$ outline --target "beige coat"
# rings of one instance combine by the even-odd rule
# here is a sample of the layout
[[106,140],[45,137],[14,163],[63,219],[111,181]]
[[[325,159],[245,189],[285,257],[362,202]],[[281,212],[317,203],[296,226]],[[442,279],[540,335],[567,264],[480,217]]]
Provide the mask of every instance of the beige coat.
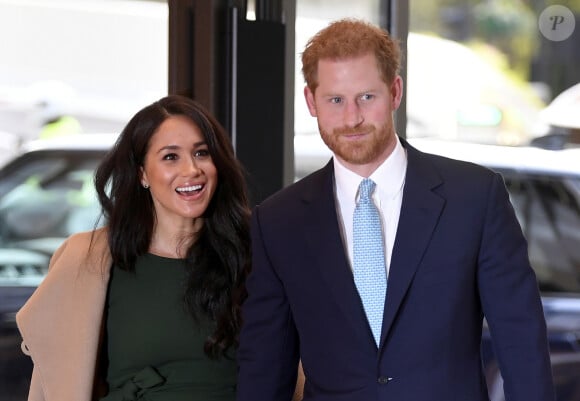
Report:
[[55,252],[51,260],[47,276],[15,317],[23,339],[22,347],[24,352],[32,357],[34,366],[28,401],[88,401],[92,399],[93,385],[108,282],[111,259],[108,249],[106,230],[100,229],[94,232],[92,247],[89,253],[92,233],[88,232],[73,235]]
[[[34,363],[31,385],[28,401],[92,401],[93,395],[102,321],[111,264],[111,258],[108,247],[106,229],[99,229],[94,232],[91,245],[91,232],[75,234],[65,241],[52,257],[47,276],[15,317],[23,339],[22,348],[25,354],[30,355]],[[294,401],[301,400],[304,382],[304,375],[300,366]]]

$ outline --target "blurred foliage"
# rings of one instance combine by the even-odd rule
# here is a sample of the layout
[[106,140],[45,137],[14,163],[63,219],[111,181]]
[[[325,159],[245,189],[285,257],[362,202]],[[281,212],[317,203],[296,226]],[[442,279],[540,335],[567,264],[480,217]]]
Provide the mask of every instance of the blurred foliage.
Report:
[[545,4],[546,6],[553,5],[561,5],[566,7],[570,9],[573,13],[578,14],[580,14],[580,0],[545,0]]
[[416,0],[411,0],[410,5],[410,30],[415,32],[432,33],[442,37],[467,44],[472,43],[485,43],[494,47],[504,55],[507,61],[507,69],[511,70],[523,81],[529,80],[532,61],[539,48],[540,39],[537,24],[537,18],[546,7],[557,4],[565,6],[575,13],[580,15],[580,0]]
[[494,46],[507,56],[509,67],[523,79],[527,80],[530,74],[530,66],[533,55],[538,45],[537,25],[535,13],[523,1],[505,0],[494,0],[480,3],[474,8],[473,13],[475,25],[475,36],[479,39]]
[[536,91],[529,85],[529,81],[524,79],[521,75],[511,67],[507,56],[496,47],[486,42],[479,40],[474,40],[471,42],[466,44],[478,54],[487,62],[502,73],[513,85],[519,88],[521,94],[524,95],[528,102],[538,108],[541,108],[547,106],[545,104]]

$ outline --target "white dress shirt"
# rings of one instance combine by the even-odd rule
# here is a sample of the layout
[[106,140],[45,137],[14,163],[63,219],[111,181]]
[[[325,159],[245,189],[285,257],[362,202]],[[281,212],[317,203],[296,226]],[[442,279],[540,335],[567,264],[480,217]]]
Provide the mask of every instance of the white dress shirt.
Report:
[[[372,198],[380,213],[382,221],[386,268],[388,273],[400,214],[407,164],[407,155],[397,136],[397,144],[390,156],[375,170],[369,178],[375,182],[376,186]],[[341,232],[348,258],[352,268],[353,254],[353,215],[358,198],[358,187],[363,178],[345,167],[334,157],[335,185],[335,196]]]

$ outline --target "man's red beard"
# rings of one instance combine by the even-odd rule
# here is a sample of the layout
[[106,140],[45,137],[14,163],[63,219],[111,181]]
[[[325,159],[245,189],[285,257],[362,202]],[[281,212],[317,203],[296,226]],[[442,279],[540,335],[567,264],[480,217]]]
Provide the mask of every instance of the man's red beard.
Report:
[[[368,124],[355,127],[344,127],[333,129],[332,134],[330,134],[319,126],[322,139],[327,146],[339,157],[348,163],[357,164],[366,164],[371,162],[377,158],[386,149],[390,137],[388,124],[384,124],[379,130],[373,124]],[[365,137],[358,140],[344,140],[346,135],[365,134]]]

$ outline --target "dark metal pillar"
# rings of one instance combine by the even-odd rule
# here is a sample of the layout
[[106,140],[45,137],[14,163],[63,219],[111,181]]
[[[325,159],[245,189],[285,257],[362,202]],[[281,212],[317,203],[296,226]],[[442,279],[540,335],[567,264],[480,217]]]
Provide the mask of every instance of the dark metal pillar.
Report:
[[401,67],[401,75],[403,79],[403,97],[399,108],[395,114],[395,124],[396,132],[402,137],[406,138],[407,114],[407,95],[406,97],[407,90],[406,86],[407,82],[407,40],[409,29],[409,1],[388,0],[380,2],[380,25],[388,31],[392,37],[399,40],[402,54]]
[[[170,41],[169,46],[169,93],[177,93],[192,97],[201,102],[213,112],[230,133],[237,156],[246,169],[252,202],[257,203],[286,185],[293,169],[293,150],[288,131],[291,126],[287,114],[293,114],[288,99],[293,99],[293,84],[289,85],[288,73],[294,74],[293,59],[287,61],[285,13],[292,1],[272,0],[256,0],[256,21],[246,20],[246,1],[204,0],[169,0]],[[294,15],[291,15],[293,28]],[[292,68],[285,67],[291,63]]]

